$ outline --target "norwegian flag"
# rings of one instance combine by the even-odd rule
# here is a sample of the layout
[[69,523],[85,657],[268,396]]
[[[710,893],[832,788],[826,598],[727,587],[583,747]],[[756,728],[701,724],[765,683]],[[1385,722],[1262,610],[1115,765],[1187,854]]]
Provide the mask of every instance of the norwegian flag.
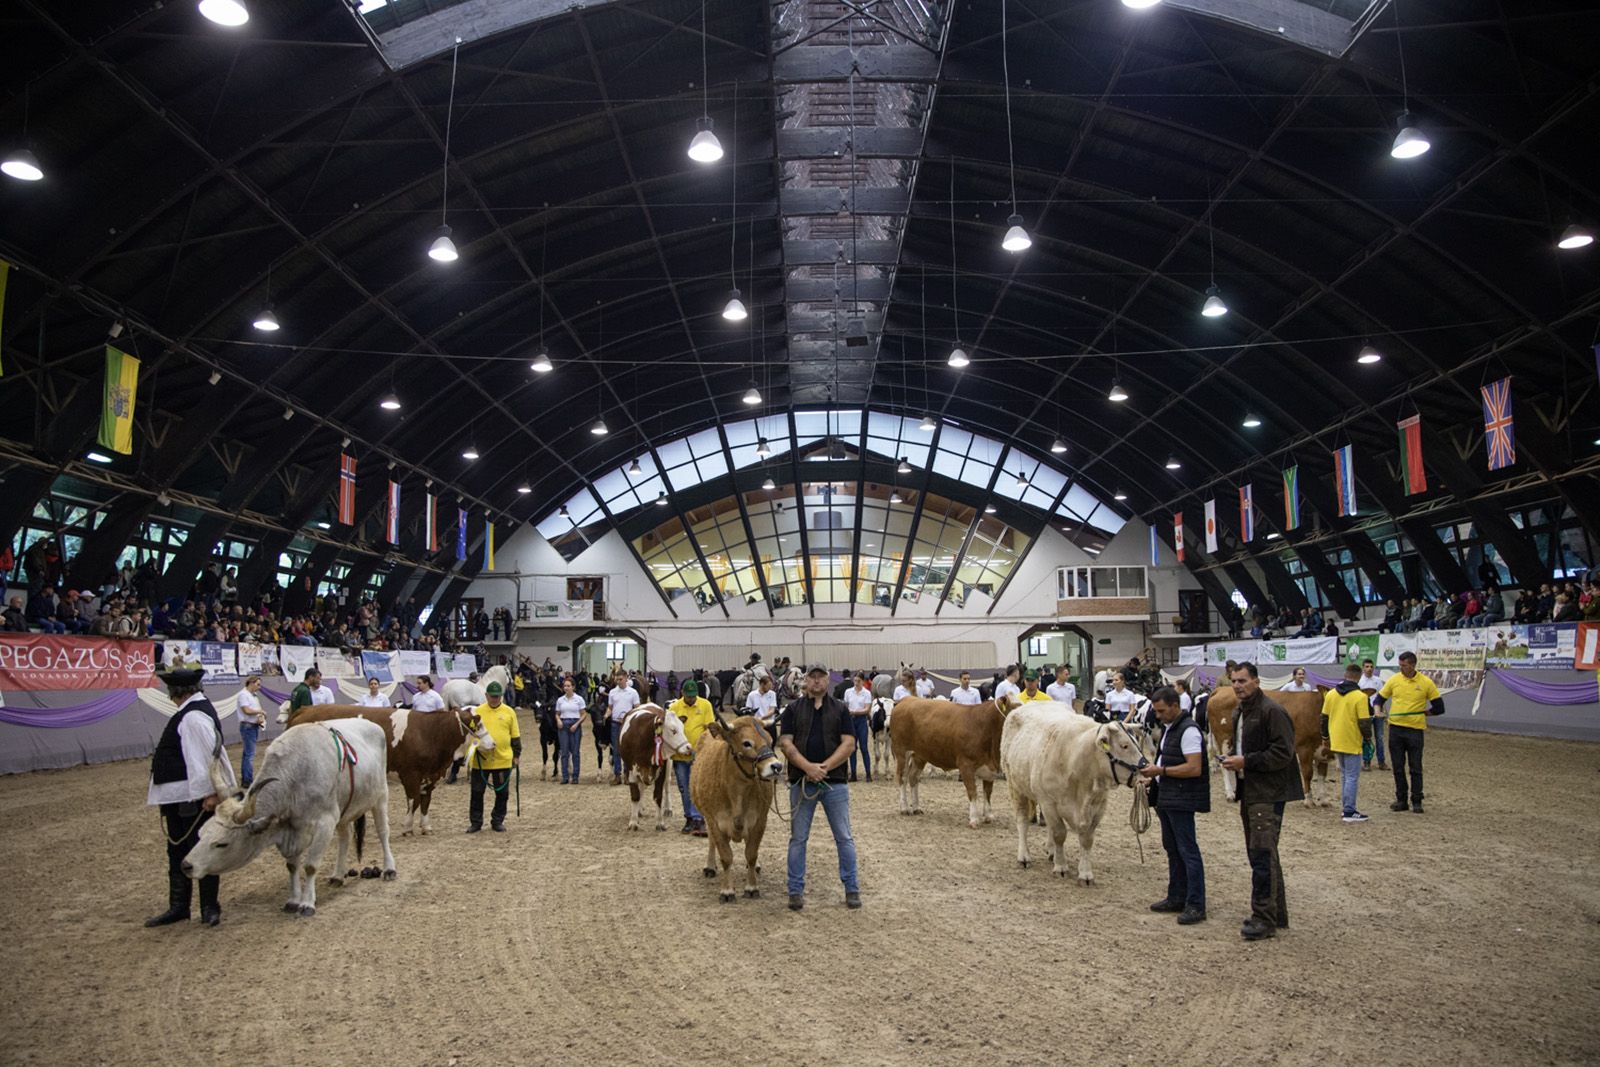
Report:
[[354,525],[355,518],[356,470],[356,459],[348,454],[341,454],[337,520],[343,525]]
[[388,484],[387,538],[389,543],[398,546],[400,542],[400,485],[391,479]]
[[430,493],[425,495],[425,536],[426,552],[431,553],[437,553],[439,549],[436,504],[436,497]]
[[1507,377],[1481,387],[1485,427],[1485,439],[1489,470],[1494,471],[1503,469],[1516,463],[1511,388],[1511,377]]

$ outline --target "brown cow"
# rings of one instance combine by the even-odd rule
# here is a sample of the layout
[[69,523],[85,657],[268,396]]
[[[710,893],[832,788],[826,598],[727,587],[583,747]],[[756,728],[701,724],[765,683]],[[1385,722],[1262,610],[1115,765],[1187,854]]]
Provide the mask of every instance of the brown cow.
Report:
[[[1005,701],[991,700],[978,705],[958,705],[949,701],[911,697],[895,702],[889,724],[902,814],[921,814],[919,783],[923,768],[930,764],[943,770],[957,770],[969,797],[969,827],[993,821],[991,798],[996,775],[1000,772],[1000,744],[1005,717],[1015,705],[1008,696]],[[977,780],[983,780],[983,798],[981,812],[977,798]]]
[[703,872],[708,878],[717,876],[716,862],[721,862],[720,900],[726,904],[737,898],[732,881],[732,842],[744,841],[747,870],[745,897],[758,897],[759,850],[774,795],[774,782],[783,772],[783,762],[774,754],[771,737],[752,715],[733,718],[721,712],[698,740],[689,783],[691,801],[700,812],[709,831],[708,856]]
[[[1284,707],[1294,725],[1296,754],[1300,767],[1306,807],[1329,806],[1336,786],[1329,778],[1329,753],[1322,743],[1321,720],[1324,690],[1313,692],[1264,691],[1265,695]],[[1231,687],[1224,680],[1207,702],[1206,715],[1211,738],[1211,751],[1221,756],[1233,752],[1233,717],[1237,708],[1237,699]],[[1224,788],[1228,800],[1235,800],[1238,791],[1235,772],[1223,770]],[[1313,792],[1313,768],[1321,787],[1320,796]]]
[[421,812],[421,834],[430,834],[429,808],[434,785],[447,774],[456,751],[467,739],[476,738],[481,747],[489,736],[475,712],[467,708],[438,712],[414,712],[406,707],[389,709],[342,705],[316,705],[301,707],[290,720],[289,725],[349,718],[367,719],[383,727],[388,745],[388,769],[399,777],[407,798],[407,818],[401,836],[411,836],[416,815]]
[[687,740],[682,721],[675,715],[669,715],[657,704],[645,703],[631,710],[620,724],[613,724],[618,733],[616,741],[619,756],[625,768],[631,799],[631,814],[628,829],[638,831],[643,791],[652,788],[658,816],[657,830],[665,830],[667,816],[671,815],[669,778],[673,777],[668,761],[673,754],[690,754],[693,750]]

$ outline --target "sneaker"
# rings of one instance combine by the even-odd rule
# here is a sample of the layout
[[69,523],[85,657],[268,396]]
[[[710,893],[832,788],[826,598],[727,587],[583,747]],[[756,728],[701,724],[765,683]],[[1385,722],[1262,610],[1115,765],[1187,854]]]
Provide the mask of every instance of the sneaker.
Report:
[[1184,906],[1182,902],[1171,900],[1169,897],[1162,900],[1151,904],[1149,908],[1152,912],[1163,913],[1174,913],[1184,911]]
[[1357,810],[1342,816],[1342,822],[1347,823],[1361,823],[1369,821],[1369,817]]
[[1404,801],[1396,801],[1390,805],[1390,811],[1403,812],[1408,810],[1408,804]]
[[1420,814],[1424,813],[1424,808],[1420,801],[1418,802],[1413,802],[1410,807],[1410,810],[1414,813]]
[[845,896],[845,903],[848,909],[859,909],[862,905],[861,898],[859,892],[847,892]]
[[1191,925],[1206,921],[1207,916],[1206,912],[1200,909],[1185,907],[1176,920],[1178,925]]
[[1377,765],[1378,770],[1386,770],[1390,769],[1388,764],[1380,761]]
[[788,899],[788,909],[795,912],[803,909],[803,896],[800,894],[789,894]]

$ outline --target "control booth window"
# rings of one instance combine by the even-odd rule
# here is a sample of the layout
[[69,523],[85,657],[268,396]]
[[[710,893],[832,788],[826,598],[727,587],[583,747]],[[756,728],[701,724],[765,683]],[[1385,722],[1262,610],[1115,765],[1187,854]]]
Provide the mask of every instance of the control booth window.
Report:
[[1146,567],[1141,566],[1080,566],[1058,568],[1058,600],[1094,597],[1099,598],[1113,597],[1128,598],[1144,597],[1148,595]]

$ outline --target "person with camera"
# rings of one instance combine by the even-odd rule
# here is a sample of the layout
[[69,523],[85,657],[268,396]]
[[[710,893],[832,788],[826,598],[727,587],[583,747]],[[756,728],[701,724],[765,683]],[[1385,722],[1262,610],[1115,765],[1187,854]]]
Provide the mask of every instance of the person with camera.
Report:
[[1189,710],[1182,708],[1177,690],[1169,686],[1158,687],[1151,698],[1154,713],[1161,725],[1155,761],[1138,772],[1149,782],[1151,804],[1155,807],[1161,829],[1162,844],[1167,856],[1169,877],[1166,896],[1149,907],[1157,913],[1178,912],[1177,924],[1193,925],[1206,920],[1205,873],[1196,833],[1195,814],[1210,812],[1209,769],[1206,760],[1206,741]]
[[1296,754],[1294,725],[1286,710],[1261,691],[1257,666],[1249,661],[1236,664],[1229,679],[1238,702],[1233,718],[1234,752],[1219,760],[1223,767],[1238,774],[1237,796],[1240,806],[1247,854],[1252,874],[1252,912],[1241,928],[1241,937],[1251,941],[1274,937],[1277,930],[1288,927],[1286,896],[1277,848],[1286,802],[1303,799],[1304,795]]
[[1423,814],[1423,750],[1427,717],[1444,713],[1444,703],[1439,690],[1431,678],[1417,671],[1417,656],[1408,650],[1399,655],[1399,672],[1386,681],[1373,700],[1375,707],[1389,701],[1389,753],[1393,767],[1396,797],[1390,809],[1399,813],[1408,809],[1407,795],[1409,783],[1409,808],[1413,813]]

